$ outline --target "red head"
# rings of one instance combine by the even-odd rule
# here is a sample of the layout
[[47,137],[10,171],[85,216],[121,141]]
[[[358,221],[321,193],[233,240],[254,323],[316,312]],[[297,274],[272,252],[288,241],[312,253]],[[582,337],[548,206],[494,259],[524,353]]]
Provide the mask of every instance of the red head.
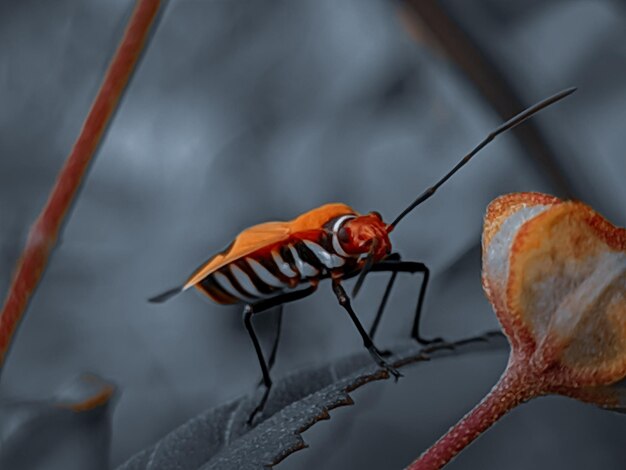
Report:
[[363,254],[368,254],[372,252],[374,260],[378,261],[382,259],[391,252],[391,244],[388,234],[389,230],[387,224],[384,223],[380,214],[375,211],[365,215],[353,217],[348,217],[339,219],[333,230],[333,242],[335,250],[342,255],[342,251],[347,255],[357,256]]

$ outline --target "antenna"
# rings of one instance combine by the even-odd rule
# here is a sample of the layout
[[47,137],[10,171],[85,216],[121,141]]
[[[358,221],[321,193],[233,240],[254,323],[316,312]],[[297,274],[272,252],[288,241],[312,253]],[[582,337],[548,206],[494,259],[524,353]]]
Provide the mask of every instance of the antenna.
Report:
[[438,188],[442,185],[471,159],[475,155],[500,134],[515,127],[543,109],[561,100],[576,91],[575,86],[564,90],[541,101],[523,111],[507,121],[488,134],[486,138],[481,142],[469,153],[458,162],[447,174],[431,187],[424,191],[421,195],[399,214],[393,222],[386,227],[390,233],[402,219],[415,208],[435,194]]

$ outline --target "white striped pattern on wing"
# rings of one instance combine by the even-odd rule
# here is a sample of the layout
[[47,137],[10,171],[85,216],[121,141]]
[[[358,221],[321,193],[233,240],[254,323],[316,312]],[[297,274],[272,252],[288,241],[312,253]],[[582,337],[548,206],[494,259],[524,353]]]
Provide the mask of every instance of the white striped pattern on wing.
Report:
[[265,296],[256,287],[248,275],[240,268],[236,264],[231,264],[230,267],[231,272],[243,290],[247,293],[254,297],[260,298]]
[[278,288],[283,288],[287,286],[284,283],[267,269],[260,263],[254,259],[250,258],[246,258],[245,260],[253,271],[255,275],[257,275],[261,281],[270,286]]
[[301,259],[293,245],[288,245],[290,251],[294,259],[295,264],[297,269],[302,277],[313,277],[317,275],[319,271],[312,266]]
[[233,286],[228,277],[220,272],[214,272],[212,275],[217,283],[229,294],[235,298],[247,301],[253,300],[253,299],[240,292]]
[[309,248],[324,266],[328,269],[333,269],[341,266],[345,263],[344,259],[334,254],[332,254],[323,249],[320,245],[309,240],[302,240],[308,249]]
[[286,263],[277,251],[271,251],[272,257],[280,272],[284,275],[290,278],[296,277],[297,274],[291,267],[287,262]]

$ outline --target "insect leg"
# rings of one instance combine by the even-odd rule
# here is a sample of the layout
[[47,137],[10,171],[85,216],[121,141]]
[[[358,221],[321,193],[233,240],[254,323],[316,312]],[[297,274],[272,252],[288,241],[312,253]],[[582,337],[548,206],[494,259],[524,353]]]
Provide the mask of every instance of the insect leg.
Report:
[[270,370],[273,368],[276,358],[276,355],[280,337],[282,325],[283,313],[283,304],[277,305],[276,335],[272,347],[268,363],[268,366]]
[[[274,365],[281,332],[283,313],[283,304],[277,306],[277,312],[276,333],[275,337],[270,354],[268,362],[268,369],[271,371]],[[262,385],[264,382],[263,377],[259,380],[258,385]]]
[[252,324],[252,317],[255,312],[253,305],[246,305],[244,309],[244,324],[249,334],[255,349],[263,375],[263,382],[265,386],[265,392],[260,402],[252,412],[248,420],[249,426],[258,412],[259,413],[263,408],[267,400],[272,385],[272,381],[270,376],[268,367],[264,358],[262,350]]
[[417,302],[413,325],[411,331],[411,337],[421,344],[429,344],[444,341],[440,338],[430,339],[423,338],[420,333],[420,323],[422,308],[430,275],[430,270],[424,263],[407,261],[392,261],[384,260],[373,266],[371,271],[399,273],[397,272],[422,273],[423,275]]
[[334,279],[332,284],[334,292],[341,306],[346,310],[356,327],[363,340],[364,345],[368,350],[376,363],[382,368],[386,369],[396,380],[403,375],[393,367],[388,364],[382,357],[379,351],[375,346],[372,340],[363,327],[352,307],[348,295],[338,279]]
[[[373,339],[378,328],[383,313],[390,294],[396,279],[397,275],[397,271],[393,271],[391,277],[388,282],[380,304],[377,311],[374,321],[371,326],[369,332],[370,337]],[[384,261],[400,261],[401,257],[399,253],[391,253]]]
[[[244,324],[252,340],[261,368],[263,376],[262,381],[266,388],[263,396],[260,402],[251,414],[248,420],[248,425],[252,424],[255,416],[262,411],[268,398],[272,383],[269,370],[272,367],[267,365],[259,341],[252,324],[252,317],[253,315],[277,306],[281,306],[279,321],[282,315],[282,304],[306,297],[317,289],[317,283],[305,289],[276,296],[272,298],[260,301],[254,304],[249,304],[244,307]],[[278,340],[276,340],[271,355],[275,356]],[[273,363],[270,357],[271,365]]]
[[373,339],[375,335],[377,330],[383,313],[391,291],[395,282],[398,272],[394,271],[391,276],[388,282],[384,293],[379,306],[374,320],[370,328],[369,332],[369,336]]

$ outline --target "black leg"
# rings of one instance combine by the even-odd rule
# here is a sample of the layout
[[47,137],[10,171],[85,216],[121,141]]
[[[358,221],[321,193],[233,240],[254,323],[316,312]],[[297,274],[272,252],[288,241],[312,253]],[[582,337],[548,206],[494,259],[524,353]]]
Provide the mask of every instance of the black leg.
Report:
[[273,368],[276,358],[277,350],[281,333],[283,314],[283,304],[277,306],[277,314],[276,331],[276,335],[272,347],[268,363],[268,367],[270,370]]
[[394,271],[391,276],[389,280],[377,311],[374,321],[371,326],[369,331],[369,335],[372,339],[374,338],[384,311],[387,302],[391,291],[395,282],[398,272]]
[[[249,334],[255,349],[263,375],[262,381],[266,389],[260,402],[251,414],[248,420],[248,425],[252,424],[255,416],[262,411],[267,401],[272,384],[268,366],[263,355],[263,352],[252,324],[252,317],[253,315],[277,306],[281,306],[281,310],[279,314],[279,323],[282,316],[282,304],[303,298],[311,294],[317,289],[317,285],[311,285],[309,288],[260,301],[254,304],[245,306],[243,315],[244,319],[244,324]],[[278,342],[276,338],[271,355],[275,357],[275,352]],[[271,357],[270,364],[273,364]]]
[[[413,325],[411,331],[411,337],[421,344],[429,344],[442,341],[442,338],[428,339],[423,338],[420,333],[420,321],[423,303],[430,275],[429,269],[425,264],[418,262],[404,261],[384,260],[373,266],[371,271],[399,273],[399,272],[418,273],[422,273],[423,275],[420,290],[418,296]],[[380,316],[387,300],[383,297],[384,303],[382,301],[376,318],[376,322],[380,321]],[[394,284],[390,281],[388,286],[388,290],[392,289],[389,286]],[[384,295],[388,295],[387,290]]]
[[[374,320],[370,328],[369,332],[369,336],[373,339],[377,330],[385,308],[387,302],[396,279],[397,275],[397,271],[392,271],[392,275],[387,285],[379,306]],[[392,253],[385,258],[385,262],[394,261],[400,261],[402,256],[398,253]],[[370,269],[370,271],[374,270],[375,271],[379,269]],[[347,277],[353,277],[357,274],[352,274],[354,275]]]
[[427,344],[444,341],[442,338],[426,339],[420,335],[420,324],[423,302],[424,302],[425,294],[427,288],[430,275],[430,271],[428,267],[422,263],[419,263],[423,269],[423,275],[415,313],[413,325],[411,331],[411,337],[421,344]]
[[341,306],[346,310],[356,327],[363,340],[364,345],[368,350],[376,363],[382,368],[386,369],[396,380],[403,375],[401,373],[391,366],[382,358],[380,353],[363,327],[352,307],[348,296],[339,280],[333,280],[333,290]]
[[[277,312],[276,333],[270,354],[268,362],[268,369],[271,371],[274,365],[276,358],[277,350],[281,333],[282,322],[283,314],[283,304],[277,306]],[[258,383],[259,386],[265,383],[262,376]]]
[[264,358],[262,350],[252,324],[252,316],[255,312],[253,306],[247,304],[244,309],[244,323],[252,341],[259,361],[263,376],[263,382],[265,386],[265,391],[261,400],[251,414],[248,420],[249,426],[258,412],[259,413],[263,408],[267,400],[272,385],[272,381],[270,376],[268,367]]

